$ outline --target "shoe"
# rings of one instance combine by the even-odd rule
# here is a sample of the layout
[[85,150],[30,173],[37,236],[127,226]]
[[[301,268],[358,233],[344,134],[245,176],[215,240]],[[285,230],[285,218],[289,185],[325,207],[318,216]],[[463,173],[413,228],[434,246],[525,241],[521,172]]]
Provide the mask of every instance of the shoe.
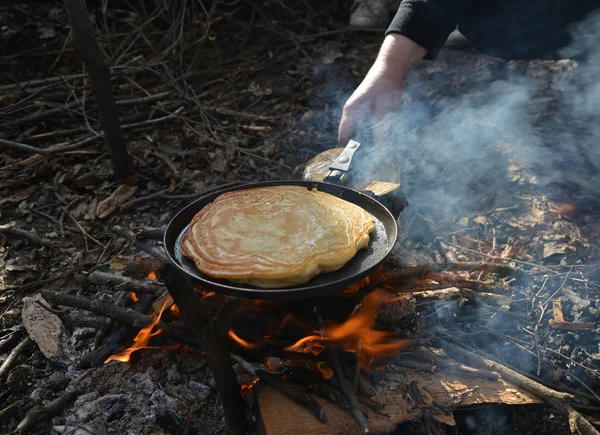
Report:
[[389,0],[361,0],[350,15],[349,27],[354,28],[386,28],[390,22],[390,16],[389,12],[390,2]]

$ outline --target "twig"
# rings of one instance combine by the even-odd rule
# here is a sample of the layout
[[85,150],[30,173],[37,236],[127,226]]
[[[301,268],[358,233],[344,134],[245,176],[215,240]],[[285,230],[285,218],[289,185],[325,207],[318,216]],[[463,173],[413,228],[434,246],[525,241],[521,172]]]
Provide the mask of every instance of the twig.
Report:
[[11,419],[21,412],[28,409],[32,406],[32,402],[27,399],[22,400],[13,403],[0,411],[0,423],[4,422]]
[[[0,138],[0,147],[13,148],[21,151],[44,155],[48,156],[64,152],[77,150],[84,148],[101,139],[104,137],[104,133],[99,133],[99,134],[91,136],[73,144],[50,148],[41,148],[6,140]],[[156,125],[162,123],[178,118],[179,115],[175,114],[171,114],[160,118],[158,118],[130,124],[121,125],[122,130],[128,130]]]
[[512,370],[497,362],[487,359],[472,351],[470,352],[449,341],[441,340],[441,343],[445,348],[474,364],[480,365],[490,370],[498,372],[505,379],[516,384],[537,395],[554,407],[562,414],[577,422],[577,426],[580,432],[584,435],[600,435],[600,434],[583,416],[569,405],[567,401],[575,399],[572,395],[555,391]]
[[75,401],[79,393],[75,391],[66,391],[55,400],[46,406],[43,407],[37,406],[30,410],[16,428],[16,432],[20,435],[25,434],[38,427],[40,420],[50,418],[59,413],[73,402]]
[[137,291],[149,293],[159,296],[166,290],[165,286],[154,281],[150,280],[140,280],[132,278],[99,271],[94,271],[87,276],[87,281],[93,284],[105,285],[109,284],[115,286],[115,289],[122,290],[129,290],[133,289]]
[[121,204],[120,208],[123,212],[127,210],[149,201],[153,200],[162,199],[160,200],[184,201],[196,199],[202,196],[210,194],[220,190],[239,185],[242,183],[234,181],[234,182],[225,183],[203,191],[200,193],[185,195],[171,195],[167,194],[172,190],[169,188],[153,193],[146,196],[137,198]]
[[288,382],[278,376],[263,370],[257,370],[256,375],[263,381],[281,392],[286,396],[295,402],[306,408],[322,423],[325,423],[329,420],[327,415],[319,403],[312,397],[297,390]]
[[[80,296],[71,295],[44,289],[41,293],[42,297],[52,304],[77,308],[89,311],[104,317],[108,317],[137,329],[140,329],[151,324],[154,319],[143,314],[130,309],[117,306],[115,304],[91,299]],[[195,336],[185,329],[177,328],[162,321],[159,321],[156,327],[162,330],[165,336],[197,348],[201,348],[198,340]]]
[[133,230],[134,236],[138,239],[162,240],[164,236],[165,229],[163,228],[141,227],[143,228],[137,228]]
[[14,348],[18,344],[23,332],[23,326],[16,328],[9,334],[7,338],[3,338],[0,342],[0,355],[2,355],[9,350]]
[[137,240],[134,233],[129,230],[119,226],[115,226],[113,229],[114,232],[120,236],[125,238],[136,245],[136,247],[142,250],[152,256],[156,258],[165,262],[168,262],[168,258],[164,252],[156,248],[146,244]]
[[445,300],[464,297],[472,302],[482,302],[487,304],[503,306],[512,304],[512,297],[483,292],[478,292],[468,289],[451,287],[445,289],[410,292],[402,293],[400,297],[404,296],[413,297],[417,300],[422,301]]
[[360,426],[363,432],[368,432],[368,423],[366,417],[361,408],[356,396],[353,392],[352,384],[345,378],[341,365],[338,359],[335,355],[331,355],[331,359],[333,363],[333,367],[340,389],[347,399],[350,407],[351,413]]
[[9,370],[13,367],[16,362],[18,358],[33,342],[29,337],[27,337],[19,343],[11,352],[7,358],[0,367],[0,379],[3,379],[4,375],[8,373]]
[[17,228],[11,227],[0,226],[0,234],[4,234],[16,238],[25,239],[34,244],[38,246],[48,246],[52,243],[47,239],[38,236],[31,232]]

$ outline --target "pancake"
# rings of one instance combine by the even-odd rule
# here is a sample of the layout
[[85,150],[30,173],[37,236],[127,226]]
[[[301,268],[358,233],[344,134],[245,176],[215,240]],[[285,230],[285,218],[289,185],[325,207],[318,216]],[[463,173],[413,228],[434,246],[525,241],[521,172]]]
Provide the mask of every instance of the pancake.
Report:
[[356,205],[327,193],[299,186],[284,185],[233,191],[222,194],[196,214],[180,245],[184,255],[192,260],[200,271],[209,276],[265,288],[280,288],[303,284],[318,274],[338,270],[354,257],[358,251],[368,245],[371,232],[375,229],[373,220],[368,213]]

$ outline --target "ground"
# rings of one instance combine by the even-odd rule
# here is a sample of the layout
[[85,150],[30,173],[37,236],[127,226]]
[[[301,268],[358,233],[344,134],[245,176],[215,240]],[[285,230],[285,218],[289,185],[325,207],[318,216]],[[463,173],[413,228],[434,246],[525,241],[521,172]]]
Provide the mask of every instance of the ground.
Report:
[[[43,148],[85,142],[77,149],[46,156],[4,147],[0,149],[0,224],[32,232],[42,245],[0,232],[0,329],[4,338],[21,324],[22,298],[45,288],[111,299],[105,287],[82,285],[84,273],[114,265],[113,256],[138,253],[112,231],[114,226],[163,228],[182,206],[211,187],[229,183],[301,178],[304,164],[318,153],[335,146],[342,105],[369,69],[382,39],[382,32],[364,33],[347,30],[349,2],[322,4],[311,2],[290,6],[280,3],[220,5],[208,10],[185,0],[163,11],[138,5],[137,11],[89,6],[99,30],[99,41],[112,68],[111,81],[136,173],[127,188],[114,179],[87,80],[79,57],[72,47],[66,13],[60,5],[20,6],[0,10],[2,25],[0,106],[2,139]],[[597,414],[600,361],[598,340],[600,203],[597,187],[600,153],[595,80],[599,56],[583,36],[572,47],[589,50],[588,60],[506,61],[489,57],[472,49],[444,49],[437,60],[420,64],[408,77],[398,112],[388,120],[395,126],[387,148],[372,150],[362,169],[367,176],[396,180],[400,174],[410,205],[399,217],[400,237],[394,254],[405,266],[458,260],[508,263],[525,272],[528,278],[508,286],[513,303],[508,311],[481,307],[456,321],[455,308],[436,311],[438,322],[467,345],[481,349],[498,361],[537,377],[557,390],[572,392],[589,403],[581,409],[586,416]],[[43,404],[59,395],[61,382],[47,386],[40,380],[56,372],[73,376],[82,372],[44,359],[37,347],[18,361],[26,380],[0,393],[0,409],[35,394]],[[489,433],[529,433],[514,429],[521,423],[533,433],[567,433],[566,421],[547,408],[520,415],[520,411],[494,410],[504,416],[502,427]],[[155,390],[162,375],[146,371],[158,357],[153,355],[140,367],[111,362],[97,377],[110,376],[110,370],[127,370],[146,375]],[[194,426],[197,433],[211,433],[222,426],[214,392],[205,401],[210,416]],[[552,329],[554,301],[559,301],[566,321],[592,323],[585,331]],[[180,396],[192,380],[209,384],[208,368],[201,366],[175,382]],[[470,433],[469,424],[491,418],[482,411],[460,420],[459,433]],[[12,430],[24,416],[23,412],[4,422],[4,431]],[[53,421],[55,427],[69,425],[67,412]],[[176,421],[186,418],[184,410],[175,410]],[[68,76],[45,83],[29,81]],[[594,36],[594,25],[588,25],[587,34]],[[109,394],[123,393],[116,387]]]

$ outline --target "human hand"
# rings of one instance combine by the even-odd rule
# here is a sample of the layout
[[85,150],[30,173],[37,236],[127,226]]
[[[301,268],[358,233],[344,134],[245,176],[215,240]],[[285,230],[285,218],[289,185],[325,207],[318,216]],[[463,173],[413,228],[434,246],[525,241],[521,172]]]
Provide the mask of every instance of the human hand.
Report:
[[405,77],[413,66],[426,55],[426,49],[400,34],[389,34],[385,39],[377,58],[363,81],[346,102],[344,106],[338,132],[338,143],[344,147],[355,133],[360,124],[370,119],[372,122],[374,146],[384,145],[389,135],[391,125],[385,118],[393,111],[399,101]]

